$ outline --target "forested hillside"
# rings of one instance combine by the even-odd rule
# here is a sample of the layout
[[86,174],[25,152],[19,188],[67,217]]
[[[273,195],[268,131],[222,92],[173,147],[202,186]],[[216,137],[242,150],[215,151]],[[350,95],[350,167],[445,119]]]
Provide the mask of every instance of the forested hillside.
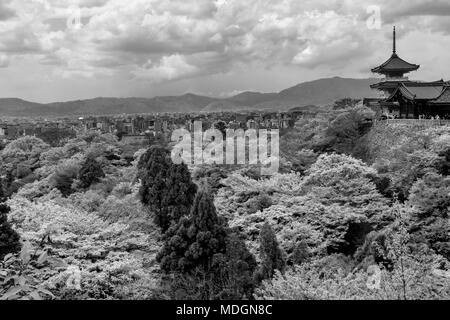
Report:
[[281,137],[281,168],[277,175],[263,177],[256,166],[204,166],[194,167],[172,163],[169,144],[161,141],[151,146],[138,148],[132,160],[123,155],[124,145],[113,135],[88,132],[71,137],[53,147],[36,137],[24,136],[5,145],[1,151],[0,260],[0,299],[370,299],[450,299],[450,226],[449,222],[450,192],[450,127],[413,128],[405,126],[373,125],[374,113],[369,109],[358,105],[339,107],[318,113],[316,117],[297,121],[296,126]]

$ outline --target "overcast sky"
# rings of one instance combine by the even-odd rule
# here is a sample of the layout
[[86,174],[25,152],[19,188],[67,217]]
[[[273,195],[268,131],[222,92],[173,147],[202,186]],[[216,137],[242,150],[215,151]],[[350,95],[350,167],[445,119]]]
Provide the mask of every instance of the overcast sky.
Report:
[[[421,68],[411,76],[416,79],[431,80],[450,78],[450,1],[442,0],[204,0],[0,0],[0,97],[17,97],[38,102],[46,102],[90,98],[100,96],[134,96],[177,95],[189,92],[213,96],[225,96],[247,90],[267,92],[278,91],[304,81],[333,76],[362,78],[371,76],[370,69],[385,61],[391,53],[392,26],[396,24],[398,39],[397,50],[400,56],[411,63],[421,64]],[[379,24],[377,6],[380,10],[381,24]]]

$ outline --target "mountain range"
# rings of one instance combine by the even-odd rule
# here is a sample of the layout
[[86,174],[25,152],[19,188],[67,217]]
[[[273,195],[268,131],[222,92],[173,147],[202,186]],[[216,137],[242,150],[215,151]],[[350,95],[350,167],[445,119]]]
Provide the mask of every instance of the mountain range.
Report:
[[378,80],[373,78],[365,79],[355,79],[334,77],[305,82],[276,93],[244,92],[228,98],[215,98],[192,94],[186,94],[179,96],[169,96],[149,98],[117,98],[101,97],[92,99],[63,102],[57,102],[45,104],[31,102],[16,98],[0,98],[0,116],[23,117],[38,117],[95,115],[108,114],[124,114],[170,112],[203,112],[226,111],[255,110],[272,110],[281,111],[296,107],[311,105],[320,106],[330,104],[339,99],[348,97],[353,98],[373,97],[374,93],[369,86]]

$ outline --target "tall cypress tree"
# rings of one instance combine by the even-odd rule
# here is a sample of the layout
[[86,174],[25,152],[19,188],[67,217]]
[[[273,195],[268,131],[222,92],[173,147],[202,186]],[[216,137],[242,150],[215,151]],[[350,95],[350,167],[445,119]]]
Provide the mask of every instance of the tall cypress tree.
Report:
[[167,192],[166,179],[170,165],[170,160],[168,150],[158,146],[152,146],[140,157],[138,165],[139,174],[141,181],[141,186],[139,192],[142,203],[148,207],[154,214],[154,222],[165,231],[169,225],[169,220],[167,210],[165,206],[164,200],[166,192]]
[[192,182],[191,176],[188,168],[184,163],[180,164],[174,164],[172,163],[169,169],[167,179],[167,192],[163,200],[163,204],[167,207],[168,212],[171,222],[177,223],[182,216],[189,214],[197,191],[197,187],[195,183]]
[[182,216],[177,224],[171,226],[164,236],[164,245],[157,257],[161,269],[167,274],[172,274],[174,277],[170,285],[174,298],[181,299],[189,298],[198,299],[240,299],[244,297],[251,297],[254,287],[253,273],[256,267],[256,260],[246,247],[242,237],[236,232],[232,232],[228,227],[225,221],[218,216],[211,196],[206,187],[202,187],[195,197],[189,216]]
[[172,224],[176,224],[183,215],[188,215],[197,189],[195,184],[192,182],[189,170],[185,164],[174,164],[171,159],[169,151],[161,146],[151,146],[141,157],[138,164],[139,175],[141,179],[140,196],[142,203],[148,207],[154,214],[154,221],[162,230],[164,234]]
[[7,219],[7,215],[10,211],[10,207],[3,202],[6,200],[3,193],[3,189],[1,186],[1,180],[0,182],[0,259],[3,259],[4,256],[10,253],[14,253],[19,251],[21,247],[20,238],[17,232],[13,230]]
[[218,216],[212,199],[206,190],[200,190],[196,195],[191,211],[189,216],[182,217],[178,223],[170,228],[166,234],[164,246],[158,255],[158,260],[161,264],[161,269],[167,273],[174,272],[188,273],[196,269],[200,269],[204,272],[209,272],[211,268],[214,255],[225,253],[227,232],[223,222]]
[[250,253],[246,246],[242,235],[239,232],[235,231],[229,234],[227,238],[226,254],[220,256],[216,255],[214,261],[214,268],[213,272],[214,280],[218,285],[215,286],[217,298],[229,300],[239,300],[243,298],[251,298],[252,296],[255,285],[253,275],[257,265],[255,257]]
[[272,278],[276,270],[283,272],[285,267],[285,260],[283,252],[280,248],[274,232],[270,225],[266,222],[261,230],[260,235],[260,254],[261,264],[259,269],[256,275],[256,280],[259,281]]

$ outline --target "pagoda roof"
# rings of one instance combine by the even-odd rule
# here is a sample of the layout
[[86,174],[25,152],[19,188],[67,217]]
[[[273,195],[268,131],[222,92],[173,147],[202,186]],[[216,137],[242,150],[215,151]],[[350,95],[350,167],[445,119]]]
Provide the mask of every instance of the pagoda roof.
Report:
[[419,69],[420,65],[412,64],[402,59],[394,52],[390,58],[378,67],[371,69],[372,72],[377,73],[383,74],[391,72],[404,72],[404,73],[412,71]]
[[397,88],[386,101],[390,101],[399,93],[408,100],[432,100],[436,99],[442,95],[444,88],[444,83],[434,82],[436,83],[422,83],[416,82],[414,83],[407,83],[409,84],[404,83],[400,84]]
[[450,85],[446,85],[448,86],[445,86],[440,95],[435,100],[431,101],[431,103],[436,104],[450,104]]
[[407,87],[435,87],[447,85],[449,83],[442,79],[440,80],[428,82],[421,81],[405,80],[398,80],[382,79],[382,81],[381,81],[370,86],[370,87],[374,89],[381,88],[386,88],[395,89],[399,87],[399,86],[403,84]]
[[393,89],[397,88],[400,83],[406,83],[413,82],[410,80],[401,80],[403,81],[396,80],[384,79],[380,79],[380,82],[375,83],[371,85],[370,84],[370,88],[375,89],[384,88],[388,88]]
[[381,65],[375,68],[371,69],[372,72],[382,74],[388,74],[392,72],[396,72],[405,73],[417,70],[421,65],[412,64],[402,59],[397,55],[396,50],[396,31],[394,25],[393,32],[393,49],[391,57]]

